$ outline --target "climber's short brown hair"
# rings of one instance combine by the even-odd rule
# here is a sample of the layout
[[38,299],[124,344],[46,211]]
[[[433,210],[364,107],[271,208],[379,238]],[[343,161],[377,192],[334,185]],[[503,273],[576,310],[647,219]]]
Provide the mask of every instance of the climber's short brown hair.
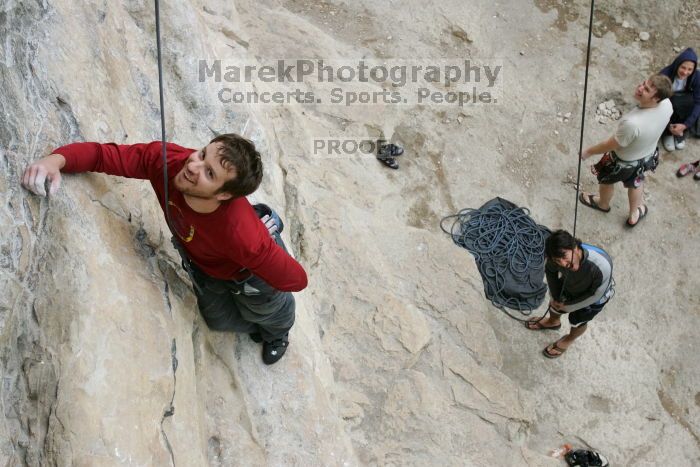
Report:
[[228,193],[235,197],[247,196],[257,190],[262,180],[263,170],[263,166],[260,153],[256,150],[255,145],[251,141],[236,134],[230,133],[220,135],[211,140],[210,143],[221,143],[218,154],[225,169],[234,168],[236,173],[234,178],[225,182],[222,187],[218,190],[218,193]]

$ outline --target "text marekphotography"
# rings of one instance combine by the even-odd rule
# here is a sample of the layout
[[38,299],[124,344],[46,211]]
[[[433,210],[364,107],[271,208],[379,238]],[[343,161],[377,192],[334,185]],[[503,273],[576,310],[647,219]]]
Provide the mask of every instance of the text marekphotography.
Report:
[[215,92],[217,101],[229,105],[341,105],[345,106],[366,105],[445,105],[462,107],[475,105],[498,104],[501,97],[503,82],[502,64],[500,60],[477,61],[472,59],[436,60],[367,60],[279,59],[250,63],[237,61],[230,63],[221,59],[203,60],[198,60],[197,79],[209,92]]

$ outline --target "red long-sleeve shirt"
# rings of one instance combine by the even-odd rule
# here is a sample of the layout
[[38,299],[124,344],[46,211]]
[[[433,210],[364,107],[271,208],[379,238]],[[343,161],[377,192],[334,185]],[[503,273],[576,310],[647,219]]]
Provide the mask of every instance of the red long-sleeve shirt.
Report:
[[[245,197],[238,197],[222,204],[212,213],[198,213],[191,209],[180,192],[174,187],[173,178],[183,167],[187,158],[194,151],[168,142],[166,146],[168,166],[168,193],[171,223],[189,257],[202,271],[215,278],[240,280],[248,276],[244,269],[248,270],[276,289],[284,291],[299,291],[307,286],[307,276],[302,266],[275,243]],[[153,142],[146,144],[125,145],[90,143],[74,143],[58,148],[52,152],[62,155],[67,161],[62,171],[66,173],[99,172],[131,178],[149,179],[162,207],[165,211],[165,197],[161,142]]]

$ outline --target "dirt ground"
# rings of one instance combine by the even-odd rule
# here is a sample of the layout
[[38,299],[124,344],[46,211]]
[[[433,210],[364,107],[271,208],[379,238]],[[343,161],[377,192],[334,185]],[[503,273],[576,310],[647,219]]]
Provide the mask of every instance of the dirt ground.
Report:
[[[459,389],[450,380],[447,359],[434,357],[452,343],[466,347],[479,363],[507,377],[510,389],[535,413],[516,429],[528,447],[542,454],[564,442],[601,449],[617,465],[692,465],[698,462],[700,418],[697,353],[700,309],[697,293],[700,283],[693,251],[698,246],[699,183],[673,175],[680,163],[700,158],[700,140],[690,140],[686,150],[664,155],[661,166],[644,187],[651,214],[637,230],[624,229],[628,199],[619,188],[607,215],[582,207],[578,213],[578,237],[609,250],[614,260],[618,294],[584,336],[558,361],[545,360],[539,353],[557,334],[528,332],[484,301],[471,256],[451,245],[437,227],[441,217],[500,195],[530,209],[535,220],[552,228],[572,229],[582,104],[589,5],[584,2],[537,1],[426,4],[422,2],[344,3],[284,2],[279,5],[296,16],[288,21],[306,32],[297,38],[288,28],[250,30],[252,53],[294,55],[307,33],[319,56],[366,56],[389,59],[410,57],[496,59],[503,61],[503,95],[499,105],[455,107],[434,105],[357,110],[333,107],[259,118],[269,127],[283,124],[297,129],[279,137],[286,154],[281,161],[310,182],[298,189],[317,213],[319,228],[306,230],[301,244],[306,258],[320,258],[312,273],[323,291],[314,294],[323,343],[340,383],[368,396],[373,406],[388,404],[378,384],[368,381],[367,371],[389,386],[411,369],[423,373],[438,386],[452,386],[452,404],[459,406]],[[672,60],[681,48],[697,44],[698,11],[685,2],[662,6],[616,2],[598,6],[594,17],[584,147],[606,139],[615,129],[615,121],[597,122],[598,105],[611,99],[622,113],[636,105],[631,94],[640,81]],[[301,135],[363,135],[366,127],[403,144],[406,150],[395,173],[368,159],[314,160],[314,169],[294,160],[290,140]],[[434,339],[402,365],[379,357],[388,348],[365,314],[392,293],[407,307],[409,303],[425,311]],[[391,454],[398,445],[415,453],[432,451],[417,446],[429,436],[430,428],[417,428],[395,414],[381,422],[360,402],[362,416],[354,412],[348,423],[361,459],[369,463],[403,463]],[[432,441],[448,452],[470,452],[469,444],[455,433],[452,441]],[[582,169],[582,189],[591,191],[597,186],[586,162]],[[487,417],[508,441],[520,443],[521,438]],[[442,420],[448,423],[469,423],[456,409]],[[466,455],[469,464],[480,465],[477,456]],[[373,278],[347,277],[350,270]],[[507,466],[508,460],[493,458],[491,462]],[[484,416],[471,402],[466,409]],[[479,386],[466,374],[471,390]],[[357,290],[352,301],[347,299],[348,290]],[[399,431],[400,436],[387,433],[387,426]],[[641,32],[649,32],[650,40],[640,40]],[[430,409],[425,401],[416,412]]]

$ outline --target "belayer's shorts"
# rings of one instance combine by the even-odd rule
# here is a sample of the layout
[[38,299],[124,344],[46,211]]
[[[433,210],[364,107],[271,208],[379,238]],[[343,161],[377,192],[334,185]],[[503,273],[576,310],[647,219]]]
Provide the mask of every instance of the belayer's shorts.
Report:
[[581,309],[568,313],[568,320],[572,327],[577,327],[585,324],[590,321],[603,309],[607,302],[604,302],[599,304],[597,303]]

